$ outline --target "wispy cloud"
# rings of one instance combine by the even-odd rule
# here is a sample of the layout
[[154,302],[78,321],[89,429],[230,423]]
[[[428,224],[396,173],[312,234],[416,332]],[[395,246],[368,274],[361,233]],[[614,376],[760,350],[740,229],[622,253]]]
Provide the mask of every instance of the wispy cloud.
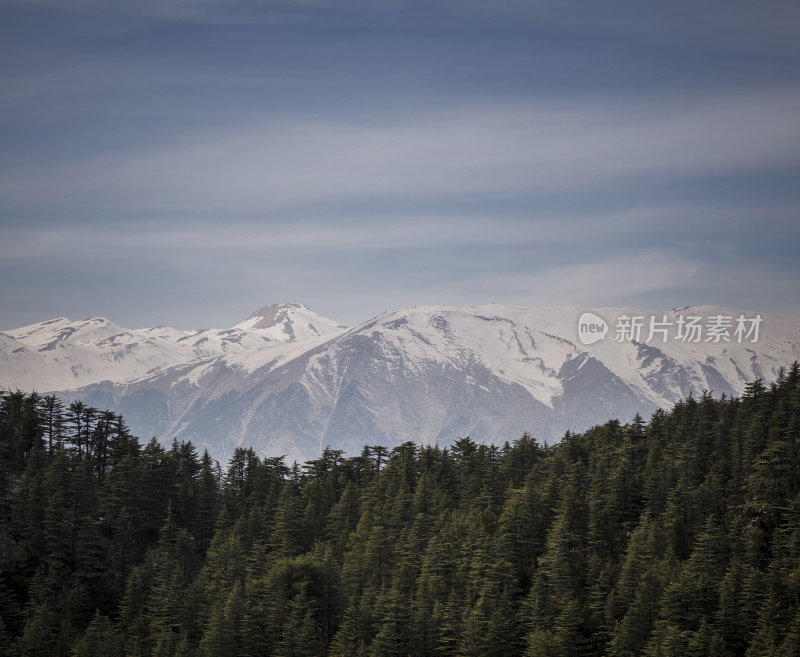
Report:
[[255,20],[274,21],[286,21],[304,16],[306,10],[320,6],[322,0],[143,0],[133,3],[120,3],[113,0],[71,0],[67,2],[60,0],[4,0],[5,5],[43,8],[103,17],[114,15],[149,17],[164,21],[222,25],[246,24]]
[[706,0],[702,2],[679,0],[667,3],[649,3],[645,5],[634,0],[614,0],[588,12],[575,12],[572,20],[578,23],[591,24],[594,28],[636,34],[644,38],[672,45],[688,46],[697,49],[714,49],[722,47],[735,51],[754,52],[797,53],[800,30],[800,7],[795,3],[782,0],[765,0],[759,2],[758,9],[749,0]]
[[[7,20],[0,27],[0,277],[7,282],[0,307],[27,316],[6,326],[63,314],[149,313],[155,323],[190,325],[186,308],[199,301],[209,314],[218,306],[239,314],[269,301],[298,299],[347,322],[390,306],[450,302],[540,305],[635,303],[661,307],[704,301],[752,308],[762,301],[784,315],[800,312],[791,284],[800,274],[793,252],[800,202],[796,182],[800,164],[799,9],[779,0],[649,3],[621,0],[598,4],[559,0],[455,1],[180,0],[123,4],[99,0],[1,0]],[[181,320],[170,319],[181,299]]]
[[603,257],[601,253],[596,253],[592,259],[577,259],[519,279],[512,277],[504,282],[513,288],[512,294],[517,297],[535,297],[541,305],[553,306],[564,305],[562,299],[571,299],[570,303],[578,305],[618,305],[630,303],[632,299],[657,299],[665,292],[685,289],[693,284],[702,270],[702,263],[677,252],[656,248],[652,248],[643,253],[628,253],[623,256]]
[[256,122],[206,134],[194,134],[173,142],[131,146],[131,151],[86,158],[65,166],[3,170],[0,189],[8,207],[36,204],[60,208],[71,217],[99,206],[106,212],[188,212],[229,214],[261,212],[267,215],[300,209],[313,213],[325,205],[374,201],[380,214],[381,204],[409,198],[420,199],[514,195],[569,190],[573,193],[622,180],[635,182],[654,177],[691,177],[760,171],[800,163],[800,89],[780,89],[728,96],[684,98],[667,102],[587,102],[466,107],[402,117],[386,117],[378,123],[353,123],[310,117],[292,121]]

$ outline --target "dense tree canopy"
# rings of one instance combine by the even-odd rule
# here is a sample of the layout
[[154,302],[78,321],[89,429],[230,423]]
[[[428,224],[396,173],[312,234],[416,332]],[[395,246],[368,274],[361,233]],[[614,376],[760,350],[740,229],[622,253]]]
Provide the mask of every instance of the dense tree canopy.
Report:
[[794,656],[800,653],[800,368],[796,363],[773,384],[752,383],[740,399],[689,398],[648,420],[610,421],[548,448],[527,434],[498,448],[462,438],[446,449],[408,443],[392,449],[371,445],[354,457],[327,448],[317,459],[298,466],[239,447],[224,469],[189,443],[138,443],[119,416],[75,402],[65,407],[56,398],[12,391],[0,396],[0,655],[97,657],[258,656],[513,656]]

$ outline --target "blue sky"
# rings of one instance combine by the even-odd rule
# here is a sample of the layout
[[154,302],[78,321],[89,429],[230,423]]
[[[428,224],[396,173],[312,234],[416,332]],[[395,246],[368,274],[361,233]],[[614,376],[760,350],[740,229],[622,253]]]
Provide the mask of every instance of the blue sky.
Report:
[[0,0],[0,329],[56,317],[106,316],[127,327],[164,324],[187,328],[231,326],[261,304],[295,300],[347,324],[392,308],[434,303],[504,303],[523,306],[634,306],[657,309],[704,303],[800,317],[800,5],[795,2],[692,1],[644,2],[333,0],[180,0],[125,3],[97,0]]

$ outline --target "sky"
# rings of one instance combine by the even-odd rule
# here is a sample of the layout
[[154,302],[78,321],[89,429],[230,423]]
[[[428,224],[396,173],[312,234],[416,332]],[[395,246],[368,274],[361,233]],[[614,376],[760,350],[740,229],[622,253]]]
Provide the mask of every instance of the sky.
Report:
[[55,317],[105,316],[128,329],[166,324],[184,329],[233,326],[263,304],[296,301],[345,324],[359,323],[384,310],[430,304],[670,308],[704,303],[800,318],[800,4],[793,0],[725,1],[391,0],[0,0],[0,331]]

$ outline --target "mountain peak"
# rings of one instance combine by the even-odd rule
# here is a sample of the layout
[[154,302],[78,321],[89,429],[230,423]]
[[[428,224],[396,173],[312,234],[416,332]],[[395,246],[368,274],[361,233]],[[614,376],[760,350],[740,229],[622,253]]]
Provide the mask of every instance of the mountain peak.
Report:
[[294,303],[280,303],[263,306],[251,313],[246,320],[236,327],[242,327],[242,324],[249,323],[248,328],[255,329],[267,329],[282,323],[297,311],[308,311],[308,308],[300,304]]
[[322,316],[312,311],[304,305],[296,303],[278,303],[264,306],[256,310],[244,321],[232,327],[245,331],[257,331],[272,339],[287,342],[298,342],[323,337],[332,336],[347,328],[328,318]]

